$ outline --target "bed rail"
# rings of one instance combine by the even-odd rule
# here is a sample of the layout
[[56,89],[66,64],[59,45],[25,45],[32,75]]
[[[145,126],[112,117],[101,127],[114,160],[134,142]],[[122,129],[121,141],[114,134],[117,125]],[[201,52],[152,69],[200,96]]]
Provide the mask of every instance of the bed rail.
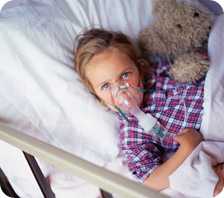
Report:
[[0,139],[24,151],[42,159],[49,163],[54,165],[58,168],[65,171],[69,171],[73,174],[109,192],[111,192],[125,198],[166,198],[167,196],[163,195],[140,184],[136,182],[130,180],[120,175],[93,164],[74,155],[56,147],[48,144],[37,139],[22,133],[14,129],[9,128],[1,124],[0,125]]

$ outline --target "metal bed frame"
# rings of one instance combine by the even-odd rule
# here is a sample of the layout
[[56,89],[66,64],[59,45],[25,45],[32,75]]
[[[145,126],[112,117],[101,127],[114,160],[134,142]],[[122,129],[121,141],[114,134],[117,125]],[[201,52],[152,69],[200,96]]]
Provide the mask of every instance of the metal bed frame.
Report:
[[[25,152],[23,152],[24,156],[25,157],[34,176],[42,193],[44,198],[55,198],[55,195],[51,188],[47,178],[45,178],[35,158],[31,155]],[[0,169],[0,186],[2,190],[7,196],[15,198],[20,198],[16,193],[14,190],[7,177],[1,168]],[[112,194],[105,191],[101,189],[99,189],[100,193],[102,198],[113,198]]]
[[[136,182],[130,180],[118,174],[112,172],[101,167],[95,165],[89,162],[67,152],[27,135],[16,130],[12,129],[0,124],[0,139],[10,144],[15,146],[21,150],[24,151],[24,155],[42,192],[44,197],[45,198],[55,198],[55,196],[51,189],[50,185],[47,180],[44,176],[39,167],[34,157],[33,156],[40,158],[44,160],[50,164],[54,164],[57,168],[66,170],[79,177],[94,185],[99,186],[102,198],[112,198],[113,196],[110,192],[114,193],[120,197],[125,198],[166,198],[167,196],[163,195]],[[0,180],[1,186],[5,194],[12,197],[19,198],[13,189],[2,170],[0,170]]]

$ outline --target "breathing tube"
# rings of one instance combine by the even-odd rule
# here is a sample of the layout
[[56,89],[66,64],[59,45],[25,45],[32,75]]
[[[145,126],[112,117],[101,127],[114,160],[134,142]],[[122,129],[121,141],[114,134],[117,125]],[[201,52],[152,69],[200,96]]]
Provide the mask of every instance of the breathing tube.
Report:
[[139,107],[143,98],[143,94],[146,90],[142,88],[138,87],[135,87],[126,82],[125,83],[117,85],[112,88],[112,93],[113,101],[114,99],[116,105],[115,106],[116,110],[120,113],[122,117],[128,121],[128,119],[126,115],[129,114],[134,115],[137,119],[140,126],[146,131],[152,131],[159,135],[161,137],[163,137],[166,131],[164,127],[163,128],[157,120],[157,119],[152,116],[151,114],[143,112]]

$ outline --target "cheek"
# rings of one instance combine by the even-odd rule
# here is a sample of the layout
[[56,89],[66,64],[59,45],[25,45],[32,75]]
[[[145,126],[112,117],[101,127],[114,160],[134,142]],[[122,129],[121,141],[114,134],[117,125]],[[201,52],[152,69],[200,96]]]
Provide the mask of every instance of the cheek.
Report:
[[139,93],[138,102],[138,106],[140,106],[142,104],[143,100],[143,93]]
[[139,73],[137,71],[137,73],[133,75],[129,80],[128,78],[128,83],[133,86],[136,87],[142,87],[142,83],[141,82]]
[[103,92],[99,91],[97,92],[96,90],[96,93],[100,100],[102,101],[107,105],[113,105],[114,104],[112,96],[110,92],[109,91]]

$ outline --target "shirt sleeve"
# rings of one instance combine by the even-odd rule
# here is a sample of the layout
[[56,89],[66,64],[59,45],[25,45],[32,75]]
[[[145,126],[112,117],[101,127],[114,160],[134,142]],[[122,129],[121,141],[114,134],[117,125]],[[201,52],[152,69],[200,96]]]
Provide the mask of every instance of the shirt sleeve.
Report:
[[[161,75],[169,75],[168,70],[169,72],[170,67],[170,63],[167,60],[163,59],[157,59],[159,60],[155,63],[157,64],[153,64],[154,72],[149,76],[145,76],[144,80],[143,81],[144,87],[146,91],[147,89],[146,93],[149,93],[149,90],[154,91],[152,90],[151,90],[155,86],[157,87],[158,85],[157,81],[159,80]],[[163,85],[162,84],[160,85],[159,86],[159,87]]]
[[145,133],[142,130],[135,121],[131,121],[131,122],[124,121],[121,125],[120,132],[120,147],[124,162],[127,164],[129,169],[132,173],[134,175],[142,182],[149,176],[154,169],[158,167],[161,163],[162,150],[157,145],[153,143],[151,136]]
[[164,59],[160,58],[158,61],[156,68],[156,74],[159,75],[164,72],[168,72],[169,68],[170,70],[170,65],[171,65],[167,59],[163,58]]

